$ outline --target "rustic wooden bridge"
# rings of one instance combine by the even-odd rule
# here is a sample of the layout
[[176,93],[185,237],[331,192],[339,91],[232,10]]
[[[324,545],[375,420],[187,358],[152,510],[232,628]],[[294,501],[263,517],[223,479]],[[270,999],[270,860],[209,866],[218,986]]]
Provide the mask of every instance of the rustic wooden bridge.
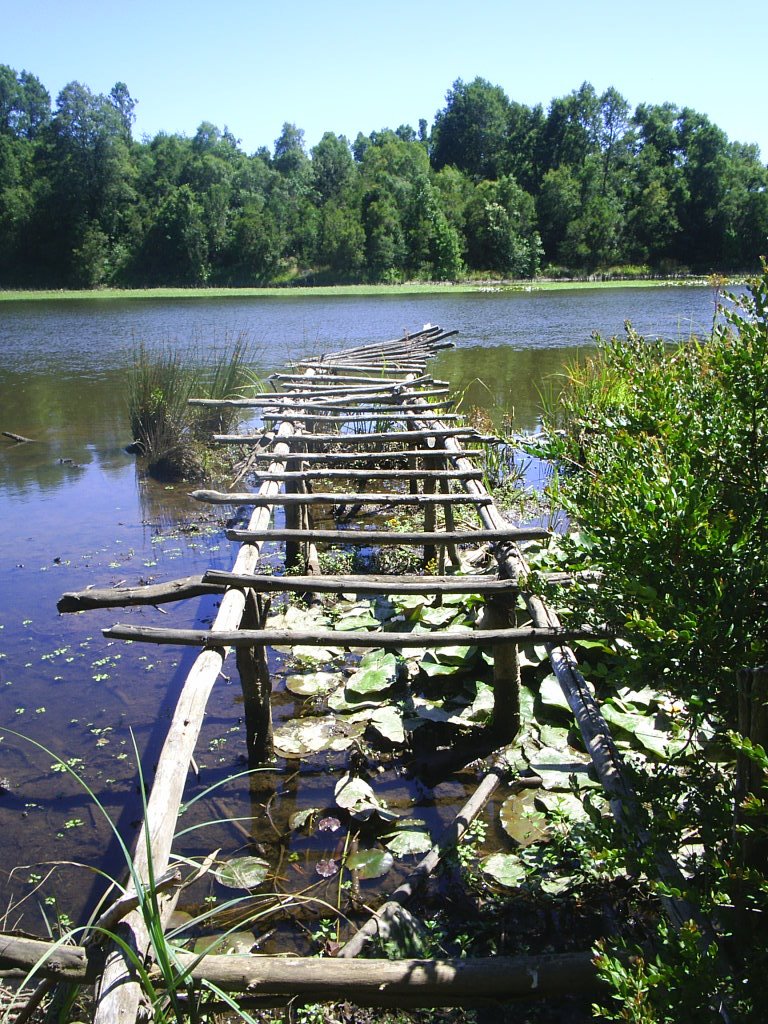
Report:
[[[58,950],[46,973],[52,978],[88,978],[97,982],[97,1021],[133,1022],[139,1010],[141,986],[130,951],[152,962],[152,943],[134,891],[156,887],[163,920],[170,918],[179,881],[170,866],[176,821],[208,698],[230,651],[235,650],[244,698],[249,764],[254,765],[270,756],[272,743],[271,682],[266,652],[268,645],[404,649],[476,644],[493,652],[494,705],[491,728],[497,754],[472,797],[416,868],[333,960],[178,954],[178,968],[199,983],[206,979],[220,988],[272,1000],[342,998],[373,1005],[425,1006],[474,1004],[592,990],[597,982],[589,953],[467,961],[357,961],[351,960],[432,873],[447,849],[455,846],[502,779],[509,776],[504,750],[513,740],[520,724],[518,644],[543,642],[616,818],[627,826],[628,842],[643,842],[626,823],[634,798],[622,774],[619,754],[567,641],[595,633],[565,628],[543,599],[524,590],[528,569],[520,542],[546,536],[544,529],[511,527],[485,488],[474,445],[490,441],[452,412],[448,385],[427,373],[428,358],[452,344],[452,333],[430,326],[394,341],[345,349],[303,362],[270,378],[271,392],[224,404],[259,413],[264,427],[256,433],[217,435],[219,444],[247,446],[239,480],[255,481],[256,489],[234,492],[196,491],[199,501],[251,508],[247,528],[227,531],[241,546],[230,571],[208,571],[204,577],[139,588],[64,594],[59,610],[151,604],[214,593],[222,596],[210,629],[162,629],[121,622],[104,631],[106,638],[202,648],[185,680],[158,764],[134,858],[135,878],[111,912],[110,925],[120,940],[99,957],[86,949]],[[267,628],[269,595],[282,594],[480,594],[485,601],[482,619],[473,630],[394,631],[280,630]],[[322,574],[320,554],[325,547],[378,549],[389,545],[408,546],[420,551],[425,571],[411,574]],[[423,517],[420,529],[364,528],[354,520],[369,507],[392,515],[405,508]],[[495,560],[496,572],[471,573],[461,561],[461,545],[486,545]],[[258,572],[265,543],[283,544],[286,574]],[[0,943],[0,962],[29,962],[36,951]],[[686,920],[691,908],[671,901],[672,919]],[[659,866],[662,877],[677,880],[673,863]],[[274,510],[283,509],[285,526],[272,525]]]

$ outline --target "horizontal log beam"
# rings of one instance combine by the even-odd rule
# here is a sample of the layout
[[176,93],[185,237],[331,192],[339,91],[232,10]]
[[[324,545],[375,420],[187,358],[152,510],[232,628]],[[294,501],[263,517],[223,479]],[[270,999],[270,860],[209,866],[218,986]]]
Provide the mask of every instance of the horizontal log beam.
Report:
[[331,504],[338,505],[405,505],[422,506],[438,504],[487,504],[493,500],[490,496],[481,497],[465,494],[410,494],[405,492],[359,493],[326,492],[261,495],[255,492],[236,492],[232,493],[207,490],[197,490],[189,493],[192,498],[207,504],[226,505],[283,506]]
[[203,578],[219,587],[231,586],[252,589],[258,592],[296,592],[382,594],[515,594],[520,591],[516,582],[485,576],[426,576],[342,575],[334,576],[256,575],[240,574],[219,570],[209,570]]
[[438,479],[461,480],[482,479],[482,470],[451,470],[405,469],[400,468],[390,469],[353,469],[323,468],[279,473],[255,472],[256,480],[263,482],[267,480],[280,481],[300,480],[307,481],[330,479],[358,480],[385,479],[401,480]]
[[415,632],[317,630],[307,631],[284,629],[241,629],[214,632],[202,629],[179,629],[164,627],[150,627],[119,623],[101,631],[106,638],[163,645],[168,644],[208,648],[274,646],[314,646],[323,647],[400,649],[407,648],[428,648],[488,644],[558,644],[575,639],[608,639],[610,635],[592,628],[548,627],[532,627]]
[[[310,423],[346,424],[357,425],[369,424],[376,421],[388,421],[395,422],[411,420],[416,416],[416,412],[399,410],[395,411],[383,410],[360,416],[353,414],[334,415],[333,413],[323,413],[317,414],[298,409],[294,410],[287,409],[274,413],[263,412],[261,418],[265,421],[273,422],[284,420],[298,421]],[[462,414],[441,413],[441,420],[445,422],[458,422],[466,419]]]
[[213,594],[219,594],[224,590],[222,586],[203,581],[199,575],[156,584],[133,587],[123,587],[94,589],[64,593],[57,603],[57,610],[61,613],[68,613],[99,608],[153,605]]
[[[303,462],[345,463],[357,461],[389,461],[415,458],[430,459],[455,459],[459,457],[454,449],[440,448],[417,448],[386,451],[330,452],[300,452],[292,457]],[[243,435],[216,435],[213,439],[219,442],[244,444]],[[250,452],[250,457],[260,461],[265,460],[270,461],[275,458],[268,449],[263,452]],[[472,454],[472,448],[470,450],[461,454]]]
[[[251,954],[221,954],[205,956],[180,951],[176,953],[181,967],[199,984],[206,979],[225,991],[248,993],[252,995],[297,996],[318,1001],[347,999],[360,1005],[377,1004],[378,999],[408,998],[410,1006],[448,1005],[472,997],[503,1001],[518,998],[543,998],[560,995],[598,992],[601,987],[594,964],[594,954],[589,951],[531,956],[422,960],[346,959],[262,956]],[[18,936],[0,935],[0,969],[26,972],[37,966],[37,975],[64,981],[93,982],[100,969],[104,954],[97,948],[69,945],[54,947],[54,943]],[[162,988],[163,979],[153,970],[152,982]]]
[[318,542],[345,544],[400,546],[411,546],[432,545],[498,543],[547,538],[550,532],[542,528],[533,527],[524,529],[515,529],[447,531],[433,531],[411,532],[362,530],[312,530],[267,528],[263,530],[233,529],[226,532],[227,539],[244,543],[258,541],[281,541]]
[[450,382],[433,378],[428,374],[421,374],[406,381],[399,378],[390,380],[382,373],[375,377],[360,375],[344,375],[337,373],[325,372],[320,366],[314,369],[311,375],[307,373],[283,374],[273,374],[268,379],[272,381],[277,380],[282,382],[291,381],[301,382],[302,386],[323,388],[340,386],[339,382],[356,386],[371,386],[389,389],[393,387],[406,388],[417,386],[423,383],[432,383],[443,386],[450,386]]

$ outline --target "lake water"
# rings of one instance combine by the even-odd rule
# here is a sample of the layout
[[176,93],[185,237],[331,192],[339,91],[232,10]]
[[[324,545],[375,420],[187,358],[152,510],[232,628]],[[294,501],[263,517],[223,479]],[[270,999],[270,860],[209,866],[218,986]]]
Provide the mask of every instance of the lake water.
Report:
[[[236,548],[222,536],[223,513],[200,513],[183,486],[165,487],[143,479],[123,446],[130,440],[125,402],[126,373],[137,345],[216,348],[244,333],[257,346],[259,373],[279,369],[292,359],[398,335],[428,322],[459,331],[456,348],[441,354],[429,367],[498,421],[506,413],[520,432],[536,429],[539,388],[598,333],[619,334],[627,318],[643,334],[677,340],[710,329],[714,297],[708,288],[677,287],[366,298],[279,297],[262,299],[78,301],[0,304],[0,428],[35,439],[20,446],[0,437],[0,659],[0,868],[8,925],[20,920],[38,931],[63,912],[79,920],[102,885],[93,868],[122,873],[117,832],[130,844],[140,814],[135,749],[148,781],[181,684],[194,654],[106,642],[99,631],[121,619],[184,626],[210,621],[214,606],[206,600],[127,613],[106,611],[58,617],[55,601],[65,591],[179,577],[232,565]],[[229,784],[200,804],[212,818],[251,814],[263,821],[265,804],[283,816],[296,807],[328,803],[328,772],[306,770],[297,782],[290,766],[278,765],[273,773]],[[240,720],[239,687],[233,664],[213,693],[199,746],[199,778],[190,780],[190,793],[241,770],[245,742]],[[464,792],[463,784],[453,781],[421,794],[418,814],[436,828]],[[243,843],[242,829],[219,827],[184,846],[200,853],[223,845],[229,852]],[[115,830],[89,795],[58,767],[54,757],[73,762],[100,801]],[[394,778],[383,784],[390,803],[407,805],[414,795]],[[295,705],[282,693],[279,714],[293,715]],[[65,870],[54,863],[68,859],[89,867]]]

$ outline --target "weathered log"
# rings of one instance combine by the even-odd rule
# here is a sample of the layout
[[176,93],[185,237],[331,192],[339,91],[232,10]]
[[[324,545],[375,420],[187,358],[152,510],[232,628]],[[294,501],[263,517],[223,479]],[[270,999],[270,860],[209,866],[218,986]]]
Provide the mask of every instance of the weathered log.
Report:
[[163,583],[131,587],[104,588],[64,593],[57,603],[57,610],[61,613],[75,612],[100,608],[152,605],[193,598],[206,595],[222,593],[222,587],[202,580],[200,576],[192,576]]
[[[162,874],[168,866],[177,817],[186,779],[186,769],[193,756],[210,692],[221,672],[228,650],[224,646],[201,651],[187,675],[157,763],[153,785],[147,801],[146,816],[136,843],[133,869],[137,877],[146,885],[150,877],[150,859],[154,876]],[[97,987],[94,1024],[112,1024],[116,1021],[129,1023],[135,1020],[140,998],[140,988],[130,951],[134,951],[140,962],[149,946],[149,936],[141,913],[134,911],[115,929],[123,945],[111,947]],[[224,594],[211,629],[213,635],[219,630],[235,628],[242,620],[245,604],[244,592],[232,588]],[[241,547],[233,568],[238,572],[254,572],[261,551],[257,543]],[[285,441],[293,431],[291,424],[283,424],[278,432],[280,443],[276,444],[274,470],[284,469],[290,451]],[[253,527],[267,525],[269,510],[260,508],[254,511],[250,521]],[[277,483],[265,483],[264,489],[277,489]],[[163,905],[162,912],[168,915],[173,904]]]
[[421,480],[427,478],[434,478],[450,480],[482,479],[482,471],[434,470],[410,469],[383,469],[379,468],[367,469],[324,469],[320,468],[294,472],[274,473],[258,472],[254,474],[259,483],[268,480],[284,481],[300,479],[306,481],[330,479],[357,480],[385,479],[402,480]]
[[[347,959],[343,958],[271,957],[251,954],[199,955],[180,951],[176,953],[181,968],[196,982],[209,981],[225,991],[278,996],[298,996],[328,1001],[343,997],[362,1005],[377,1005],[377,998],[412,998],[420,1006],[451,1005],[467,998],[483,997],[497,1001],[595,992],[601,989],[591,952],[514,957],[420,960]],[[52,953],[53,943],[18,937],[0,935],[0,963],[26,970],[43,960],[39,974],[80,983],[94,980],[100,967],[100,951],[77,946],[60,946]],[[162,988],[164,979],[153,970],[152,983]]]
[[420,546],[426,544],[443,545],[452,543],[467,544],[498,543],[536,539],[544,539],[550,535],[545,529],[537,527],[525,528],[508,527],[494,530],[479,529],[475,530],[420,532],[360,530],[347,529],[302,531],[271,528],[257,531],[238,529],[227,530],[226,535],[229,540],[245,542],[271,540],[277,542],[295,540],[307,540],[347,545]]
[[[479,443],[492,443],[499,440],[480,433],[473,427],[447,428],[440,429],[411,430],[357,433],[300,434],[294,437],[292,448],[297,449],[309,444],[315,445],[321,443],[346,446],[370,444],[374,442],[394,443],[404,441],[413,441],[452,437],[465,439],[470,438]],[[214,435],[214,441],[226,443],[258,443],[263,435],[253,435]]]
[[[325,423],[330,425],[363,427],[367,425],[391,422],[408,421],[413,420],[413,415],[399,410],[395,411],[381,410],[369,414],[359,415],[353,413],[337,415],[325,412],[317,413],[301,409],[292,409],[286,408],[273,412],[262,411],[262,420],[266,423],[272,423],[284,420],[297,421],[304,423]],[[455,414],[445,413],[441,418],[446,422],[454,422],[465,421],[465,417],[461,414]],[[367,432],[363,430],[361,435],[365,436]]]
[[17,443],[34,443],[34,439],[18,434],[8,431],[1,431],[2,435]]
[[190,492],[190,496],[203,503],[219,505],[267,505],[274,506],[330,504],[337,505],[407,505],[422,506],[432,504],[470,504],[475,505],[486,504],[492,500],[491,496],[479,497],[462,494],[441,495],[429,494],[412,494],[394,491],[363,494],[359,493],[339,492],[287,493],[263,496],[255,492],[221,492],[209,490],[198,490]]
[[288,592],[301,591],[333,593],[407,594],[434,593],[493,594],[501,592],[515,594],[519,592],[518,584],[514,581],[487,576],[467,576],[451,575],[431,576],[353,575],[321,576],[269,575],[247,576],[219,570],[208,570],[203,578],[221,587],[230,586],[252,588],[258,592]]
[[157,644],[174,644],[182,646],[196,646],[214,649],[265,644],[276,646],[302,646],[399,649],[412,648],[432,648],[467,645],[492,644],[534,644],[562,642],[572,639],[609,639],[613,634],[590,627],[521,627],[501,629],[482,629],[420,632],[316,630],[306,631],[283,629],[266,629],[260,630],[238,629],[229,630],[179,629],[163,627],[149,627],[130,624],[117,624],[101,631],[106,638]]

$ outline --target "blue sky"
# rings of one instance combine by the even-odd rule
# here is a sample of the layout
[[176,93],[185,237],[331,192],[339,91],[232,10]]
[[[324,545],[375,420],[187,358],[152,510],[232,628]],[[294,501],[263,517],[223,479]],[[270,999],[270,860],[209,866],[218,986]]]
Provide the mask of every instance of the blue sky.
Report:
[[734,140],[759,143],[763,160],[768,162],[768,59],[768,4],[763,0],[740,0],[730,5],[710,0],[614,0],[551,0],[522,3],[517,0],[386,0],[323,0],[218,0],[0,0],[0,62],[36,73],[54,98],[65,84],[76,79],[97,92],[107,92],[118,79],[125,82],[137,103],[136,136],[162,131],[192,134],[203,119],[230,129],[249,153],[263,144],[271,148],[286,120],[303,129],[309,147],[327,130],[353,137],[359,132],[433,119],[454,79],[483,76],[519,102],[544,104],[590,80],[599,92],[613,84],[631,104],[668,101],[704,112]]

